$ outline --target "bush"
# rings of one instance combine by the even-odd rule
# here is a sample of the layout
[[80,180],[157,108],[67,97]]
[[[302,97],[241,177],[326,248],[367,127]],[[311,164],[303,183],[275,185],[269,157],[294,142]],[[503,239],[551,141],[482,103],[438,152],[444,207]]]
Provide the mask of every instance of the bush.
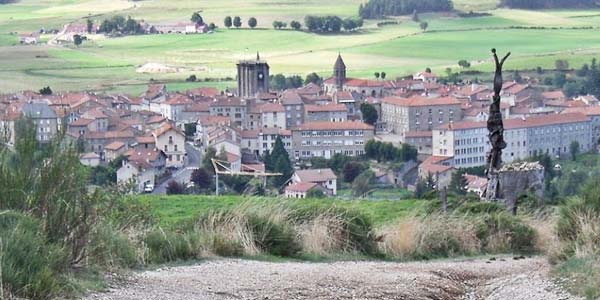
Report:
[[256,214],[251,214],[248,218],[248,225],[254,237],[254,241],[259,248],[261,250],[272,255],[286,257],[295,256],[301,249],[296,237],[296,233],[291,223],[269,217],[268,215]]
[[43,235],[43,231],[36,220],[23,214],[7,211],[0,213],[0,236],[1,246],[0,250],[2,273],[2,280],[6,291],[15,296],[33,299],[49,299],[54,298],[66,292],[67,280],[64,275],[67,273],[66,266],[68,266],[68,255],[63,248],[55,244],[48,244]]
[[180,183],[174,180],[171,180],[167,185],[166,189],[166,193],[169,195],[178,194],[183,194],[185,189],[184,190],[184,186]]
[[136,252],[136,247],[128,238],[124,233],[119,231],[115,226],[110,223],[104,223],[97,226],[92,233],[91,241],[88,247],[89,258],[91,263],[102,267],[106,267],[110,269],[115,268],[130,268],[135,266],[138,264]]
[[190,239],[190,237],[178,232],[163,231],[161,228],[148,233],[145,237],[144,242],[148,248],[149,251],[148,256],[148,261],[152,263],[162,263],[183,260],[188,260],[197,257],[192,246],[198,245],[198,239]]

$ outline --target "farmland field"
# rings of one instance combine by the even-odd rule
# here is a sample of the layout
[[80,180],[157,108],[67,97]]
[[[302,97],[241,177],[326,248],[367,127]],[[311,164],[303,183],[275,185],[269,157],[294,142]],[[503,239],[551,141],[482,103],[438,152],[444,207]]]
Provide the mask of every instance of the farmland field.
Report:
[[[14,4],[0,6],[0,91],[6,92],[50,86],[55,90],[106,90],[116,92],[139,93],[151,79],[168,82],[171,90],[211,85],[223,88],[235,86],[235,62],[240,59],[253,57],[258,50],[269,62],[273,73],[304,75],[313,71],[328,77],[338,51],[342,53],[348,67],[349,76],[371,77],[374,71],[385,71],[389,78],[406,75],[429,67],[438,72],[450,67],[456,70],[458,59],[470,60],[475,70],[491,71],[489,48],[496,47],[502,52],[509,50],[515,55],[506,64],[507,69],[553,67],[555,59],[567,59],[573,68],[600,54],[600,39],[597,34],[600,23],[600,10],[565,10],[535,11],[496,9],[497,1],[491,0],[482,1],[462,0],[455,1],[455,7],[465,11],[487,11],[490,16],[462,18],[453,13],[439,14],[421,14],[420,19],[429,23],[428,31],[422,32],[417,24],[406,17],[394,18],[399,23],[378,27],[377,20],[368,20],[362,30],[351,34],[321,35],[301,31],[273,30],[270,26],[273,20],[302,20],[306,14],[330,14],[344,17],[356,15],[360,0],[305,1],[279,0],[268,2],[263,0],[179,1],[155,0],[138,1],[62,0],[22,0]],[[184,22],[198,9],[206,21],[222,26],[224,16],[257,17],[260,29],[218,29],[214,34],[198,35],[150,35],[109,38],[94,35],[80,47],[43,45],[29,46],[16,45],[18,39],[15,32],[37,31],[42,28],[59,30],[64,24],[88,17],[98,21],[116,14],[127,15],[150,22]],[[184,69],[177,73],[139,73],[135,70],[145,63],[158,63]],[[184,79],[193,74],[200,78],[210,78],[218,82],[187,83]]]

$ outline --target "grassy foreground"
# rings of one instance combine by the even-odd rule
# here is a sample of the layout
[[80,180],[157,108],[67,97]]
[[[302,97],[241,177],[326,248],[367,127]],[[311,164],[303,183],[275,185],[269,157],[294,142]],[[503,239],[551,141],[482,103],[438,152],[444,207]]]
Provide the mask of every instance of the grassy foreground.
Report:
[[231,209],[244,203],[261,205],[268,204],[288,203],[302,207],[317,206],[326,208],[331,207],[347,208],[359,211],[369,217],[376,224],[383,224],[391,222],[408,215],[420,212],[426,202],[412,199],[395,201],[388,200],[380,201],[320,199],[300,199],[267,198],[236,196],[223,196],[219,197],[213,196],[179,195],[168,196],[160,195],[143,195],[138,197],[140,201],[149,205],[152,212],[160,224],[166,226],[173,225],[196,218],[200,213],[223,209]]

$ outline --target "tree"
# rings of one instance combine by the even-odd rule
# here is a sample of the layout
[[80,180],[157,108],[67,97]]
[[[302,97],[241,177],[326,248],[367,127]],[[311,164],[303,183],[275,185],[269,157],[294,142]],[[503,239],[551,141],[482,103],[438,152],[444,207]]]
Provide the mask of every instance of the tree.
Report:
[[552,82],[556,87],[561,88],[564,86],[567,80],[565,74],[561,72],[557,72],[559,73],[556,73]]
[[570,98],[579,95],[583,87],[582,86],[580,83],[576,82],[572,81],[574,82],[568,82],[563,86],[563,90],[566,96]]
[[239,16],[235,16],[233,20],[233,25],[234,27],[239,28],[242,26],[242,21],[240,17]]
[[343,173],[343,177],[345,182],[353,182],[355,178],[363,172],[364,168],[363,164],[354,161],[348,163],[344,165]]
[[425,70],[426,73],[432,73],[432,71],[430,67],[426,67]]
[[428,27],[428,23],[426,22],[421,22],[420,25],[421,30],[426,31]]
[[555,68],[558,70],[568,70],[569,68],[569,64],[567,60],[559,59],[555,61]]
[[467,185],[468,183],[465,177],[465,172],[462,170],[458,170],[452,174],[451,179],[449,186],[449,190],[453,192],[458,195],[466,195],[467,191]]
[[49,86],[46,86],[39,90],[39,93],[42,95],[52,95],[53,93],[53,92]]
[[282,187],[287,180],[292,176],[293,170],[292,164],[290,160],[288,152],[285,149],[283,142],[280,136],[278,136],[275,142],[272,150],[269,155],[269,159],[267,161],[265,158],[265,165],[266,169],[273,172],[277,172],[283,174],[280,176],[278,176],[273,179],[273,184],[278,188]]
[[277,21],[273,21],[273,22],[272,26],[273,24],[274,29],[281,29],[287,26],[288,25],[284,22],[280,21],[275,20]]
[[213,184],[213,176],[210,172],[203,168],[199,168],[199,169],[194,170],[191,175],[190,180],[192,182],[198,187],[202,190],[209,189],[211,189]]
[[318,75],[318,74],[314,72],[307,75],[305,80],[304,83],[306,84],[313,83],[319,85],[323,82],[323,78]]
[[572,141],[570,144],[570,152],[572,160],[575,161],[577,158],[578,153],[579,155],[580,149],[580,145],[578,141]]
[[187,78],[186,77],[186,82],[193,82],[197,81],[197,79],[196,75],[193,74],[191,75]]
[[196,133],[197,128],[196,127],[196,123],[186,123],[184,126],[184,128],[185,136],[189,138],[193,137]]
[[210,31],[214,31],[217,27],[214,23],[211,22],[208,27],[208,28]]
[[87,19],[86,22],[87,29],[87,33],[91,34],[93,30],[93,21],[91,19]]
[[356,177],[352,183],[352,185],[353,195],[357,197],[364,197],[370,189],[370,184],[374,177],[374,173],[370,170],[366,170]]
[[387,76],[386,72],[381,72],[381,74],[380,74],[382,79],[385,80],[386,76]]
[[380,74],[379,72],[375,72],[374,75],[374,76],[377,80],[378,78],[379,80]]
[[375,125],[378,119],[378,115],[377,111],[374,106],[368,103],[365,102],[361,104],[360,108],[364,122],[371,125]]
[[463,68],[469,68],[471,66],[470,62],[469,62],[466,60],[463,59],[458,61],[458,65]]
[[232,23],[232,18],[230,16],[226,16],[224,20],[224,26],[229,29],[230,27],[231,29]]
[[583,64],[583,65],[581,69],[577,70],[576,75],[580,77],[585,77],[587,76],[590,69],[589,65],[587,63]]
[[292,29],[296,30],[300,30],[302,26],[303,25],[299,22],[294,20],[295,21],[291,21],[290,26]]
[[254,29],[257,25],[257,19],[254,17],[250,17],[252,18],[249,18],[248,22],[248,26],[252,29]]
[[213,147],[209,147],[205,152],[205,153],[202,160],[202,167],[203,169],[211,171],[214,175],[214,168],[212,163],[212,159],[216,158],[217,152],[215,148]]
[[536,69],[536,73],[539,74],[543,74],[543,70],[541,66],[537,66]]
[[191,21],[199,25],[203,25],[204,23],[202,16],[198,13],[200,12],[195,12],[192,14]]
[[417,22],[419,22],[420,21],[417,10],[415,10],[417,9],[413,10],[412,17],[411,16],[412,21]]
[[516,70],[513,75],[513,80],[518,83],[521,83],[522,82],[522,78],[518,70]]
[[321,199],[326,197],[325,193],[322,190],[318,188],[314,188],[310,190],[309,190],[306,195],[306,198],[313,199]]
[[172,195],[183,194],[184,190],[184,188],[182,184],[174,180],[172,180],[167,184],[166,191],[167,195]]
[[78,47],[82,44],[83,40],[82,36],[78,35],[80,34],[75,34],[73,37],[73,41],[76,46]]

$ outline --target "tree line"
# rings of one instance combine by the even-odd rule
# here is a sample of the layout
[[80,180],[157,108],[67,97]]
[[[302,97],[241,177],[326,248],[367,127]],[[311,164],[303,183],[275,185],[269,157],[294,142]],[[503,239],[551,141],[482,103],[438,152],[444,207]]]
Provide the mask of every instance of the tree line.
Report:
[[595,0],[502,0],[500,5],[512,8],[529,9],[561,8],[583,8],[598,7],[598,2]]
[[361,4],[359,7],[359,16],[365,19],[375,19],[387,16],[396,16],[413,14],[415,11],[422,12],[431,12],[450,11],[454,8],[452,0],[370,0],[365,4]]
[[338,33],[342,31],[342,29],[346,31],[353,31],[363,26],[364,23],[362,18],[356,17],[351,17],[343,19],[337,16],[315,16],[307,15],[304,19],[304,24],[308,31],[312,32],[323,33]]
[[314,72],[307,75],[305,79],[298,75],[293,75],[288,77],[282,74],[270,75],[270,87],[274,90],[283,90],[297,88],[302,87],[303,85],[311,83],[320,84],[323,82],[323,78]]
[[[108,34],[113,33],[130,34],[132,35],[137,34],[144,34],[145,32],[140,22],[130,17],[130,16],[126,18],[120,15],[116,15],[111,18],[103,20],[99,28],[98,32]],[[88,21],[88,31],[90,24]]]
[[405,143],[399,148],[390,143],[371,140],[366,143],[365,148],[365,156],[370,159],[374,159],[380,162],[406,161],[415,160],[417,159],[418,152],[416,148],[410,145]]

